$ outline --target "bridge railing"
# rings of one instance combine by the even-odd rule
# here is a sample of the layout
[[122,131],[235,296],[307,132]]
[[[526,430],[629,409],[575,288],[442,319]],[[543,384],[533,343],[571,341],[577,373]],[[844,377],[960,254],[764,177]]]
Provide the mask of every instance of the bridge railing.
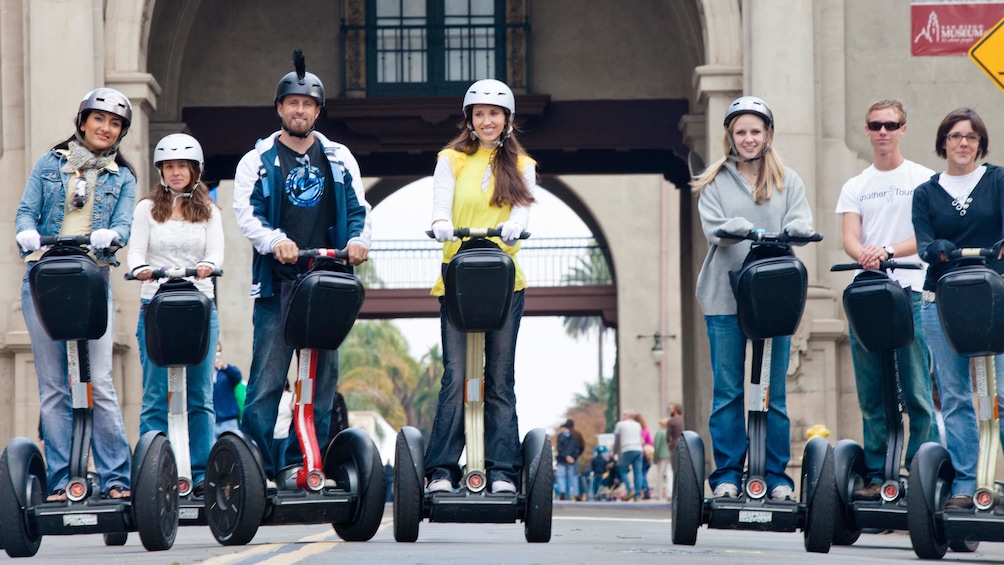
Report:
[[[518,257],[519,263],[527,278],[529,285],[535,287],[549,287],[587,285],[610,285],[614,282],[606,258],[606,249],[593,238],[533,238],[523,241]],[[400,289],[431,288],[439,274],[442,261],[442,245],[431,240],[373,240],[368,261],[356,271],[367,287],[373,289]]]

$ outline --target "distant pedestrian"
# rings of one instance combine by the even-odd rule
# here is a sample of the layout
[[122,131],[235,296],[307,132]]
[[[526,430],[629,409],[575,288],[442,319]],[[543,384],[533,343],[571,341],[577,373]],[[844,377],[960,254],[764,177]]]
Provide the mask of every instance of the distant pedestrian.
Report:
[[668,498],[668,486],[670,483],[667,473],[671,472],[669,467],[670,455],[667,439],[667,425],[670,419],[667,417],[659,420],[659,429],[654,436],[653,457],[653,461],[657,468],[657,472],[654,483],[654,491],[657,498],[661,500]]
[[[642,427],[634,417],[635,412],[628,410],[623,413],[622,418],[615,426],[614,431],[615,440],[614,445],[614,451],[618,458],[619,473],[621,482],[627,490],[626,500],[640,498],[642,494],[643,480],[643,452]],[[628,477],[629,470],[633,476],[634,491],[629,488]]]
[[578,459],[584,449],[580,440],[574,433],[574,420],[568,419],[559,429],[557,436],[556,475],[556,484],[559,500],[575,500],[580,496],[579,485],[579,474]]
[[223,352],[222,342],[218,341],[214,369],[214,390],[213,394],[216,417],[215,428],[215,437],[218,438],[224,431],[238,431],[241,412],[237,396],[237,390],[243,383],[241,371],[236,366],[226,363],[223,359]]

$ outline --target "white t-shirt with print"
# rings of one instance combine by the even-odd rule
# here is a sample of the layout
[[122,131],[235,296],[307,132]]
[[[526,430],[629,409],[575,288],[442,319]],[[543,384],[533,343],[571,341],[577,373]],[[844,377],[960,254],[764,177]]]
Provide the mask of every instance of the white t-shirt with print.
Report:
[[[934,171],[907,159],[900,166],[890,171],[881,171],[871,165],[858,175],[847,181],[842,188],[836,209],[836,214],[853,213],[861,215],[861,242],[863,246],[873,245],[884,246],[893,244],[915,236],[912,221],[912,200],[914,189],[934,176]],[[927,268],[916,253],[908,256],[895,256],[896,261],[922,263],[925,269],[917,270],[898,269],[889,274],[903,286],[919,292],[923,287]]]

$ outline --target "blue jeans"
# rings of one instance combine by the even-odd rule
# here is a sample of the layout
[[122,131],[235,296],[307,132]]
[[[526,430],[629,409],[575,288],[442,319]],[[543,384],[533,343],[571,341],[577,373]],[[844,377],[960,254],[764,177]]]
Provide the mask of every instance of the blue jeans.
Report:
[[563,495],[567,499],[571,500],[579,496],[579,476],[577,463],[568,463],[560,460],[557,464],[557,472],[555,477],[556,483],[556,488],[559,495]]
[[225,432],[230,431],[239,431],[239,420],[235,418],[220,421],[218,419],[215,423],[215,438],[217,438]]
[[[902,400],[909,418],[910,430],[905,455],[906,468],[909,469],[917,449],[925,442],[940,442],[940,436],[935,419],[930,371],[929,356],[921,315],[921,292],[913,292],[914,339],[911,345],[896,351]],[[881,352],[867,352],[858,341],[853,331],[850,331],[850,344],[855,373],[858,398],[863,420],[864,456],[870,482],[883,483],[883,471],[889,431],[885,413]]]
[[[219,323],[215,304],[211,311],[209,343],[206,356],[199,365],[188,367],[186,376],[189,447],[193,486],[204,478],[207,460],[215,438],[215,415],[213,405],[214,368],[216,345],[219,334]],[[146,342],[145,313],[151,300],[143,299],[141,303],[136,335],[139,345],[140,358],[143,368],[143,395],[140,419],[140,436],[151,430],[168,434],[168,415],[169,409],[167,369],[156,365],[149,359]],[[161,331],[176,332],[179,328],[157,328]]]
[[618,466],[620,480],[630,494],[631,490],[628,480],[628,473],[630,469],[633,475],[634,485],[633,493],[636,498],[640,498],[642,494],[643,484],[643,463],[644,457],[642,451],[634,450],[622,452]]
[[[747,337],[740,330],[737,315],[705,316],[710,346],[711,363],[714,377],[712,410],[709,420],[709,426],[716,469],[708,477],[712,490],[722,483],[741,485],[747,449],[744,398],[746,379],[744,372]],[[785,472],[790,457],[790,422],[786,410],[786,376],[789,360],[790,336],[773,338],[766,443],[766,477],[768,492],[778,485],[793,487],[793,481]]]
[[[253,352],[245,406],[241,423],[241,430],[257,444],[262,456],[266,473],[270,477],[274,477],[277,472],[288,465],[301,463],[302,455],[294,430],[284,457],[278,458],[273,456],[272,447],[274,430],[279,404],[294,350],[287,345],[284,337],[283,312],[281,296],[288,293],[291,283],[283,280],[281,293],[270,297],[256,299],[253,312]],[[318,358],[313,394],[313,408],[315,433],[322,457],[328,445],[329,425],[338,379],[338,351],[317,350]]]
[[[950,346],[943,332],[936,303],[924,302],[922,306],[922,320],[934,366],[934,371],[939,391],[946,433],[946,445],[956,476],[951,488],[951,495],[973,495],[976,485],[976,471],[978,463],[979,433],[973,401],[973,390],[969,368],[969,358],[957,354]],[[995,360],[995,371],[999,409],[1004,390],[1004,355],[996,355]]]
[[[519,486],[522,461],[516,410],[514,361],[517,335],[524,308],[524,291],[514,292],[508,320],[500,330],[485,333],[485,367],[484,382],[485,404],[485,462],[489,481],[506,480]],[[436,413],[425,456],[426,474],[429,480],[448,479],[455,485],[461,480],[460,457],[465,445],[464,428],[464,380],[466,364],[466,333],[454,328],[447,318],[444,299],[440,298],[440,311],[444,368]]]
[[[21,288],[21,307],[31,342],[40,398],[41,418],[48,477],[48,486],[51,492],[65,488],[68,482],[69,464],[72,442],[72,406],[68,383],[67,350],[65,342],[51,340],[42,325],[31,298],[28,274],[35,263],[31,262],[26,271]],[[110,487],[118,485],[129,489],[131,454],[116,393],[112,379],[113,337],[114,329],[112,299],[108,281],[108,268],[101,268],[107,290],[108,328],[100,339],[87,342],[90,364],[93,403],[92,454],[95,468],[100,478],[101,493],[107,493]]]

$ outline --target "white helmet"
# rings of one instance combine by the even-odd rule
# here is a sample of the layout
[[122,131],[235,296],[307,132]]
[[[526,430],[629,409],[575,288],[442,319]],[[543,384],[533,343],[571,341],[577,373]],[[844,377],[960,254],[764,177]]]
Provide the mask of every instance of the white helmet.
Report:
[[724,120],[724,127],[728,128],[733,119],[743,114],[752,114],[756,115],[765,121],[767,129],[773,128],[773,116],[769,107],[762,99],[752,96],[741,96],[733,101],[729,107]]
[[201,170],[204,164],[204,155],[202,147],[198,141],[190,135],[182,133],[173,133],[162,138],[157,144],[154,151],[154,164],[156,166],[165,161],[172,160],[185,160],[197,162]]
[[515,113],[515,98],[510,88],[503,82],[493,79],[484,79],[476,82],[471,85],[465,95],[463,102],[463,110],[466,115],[470,107],[476,104],[488,104],[502,107],[508,110],[510,114],[510,120]]

